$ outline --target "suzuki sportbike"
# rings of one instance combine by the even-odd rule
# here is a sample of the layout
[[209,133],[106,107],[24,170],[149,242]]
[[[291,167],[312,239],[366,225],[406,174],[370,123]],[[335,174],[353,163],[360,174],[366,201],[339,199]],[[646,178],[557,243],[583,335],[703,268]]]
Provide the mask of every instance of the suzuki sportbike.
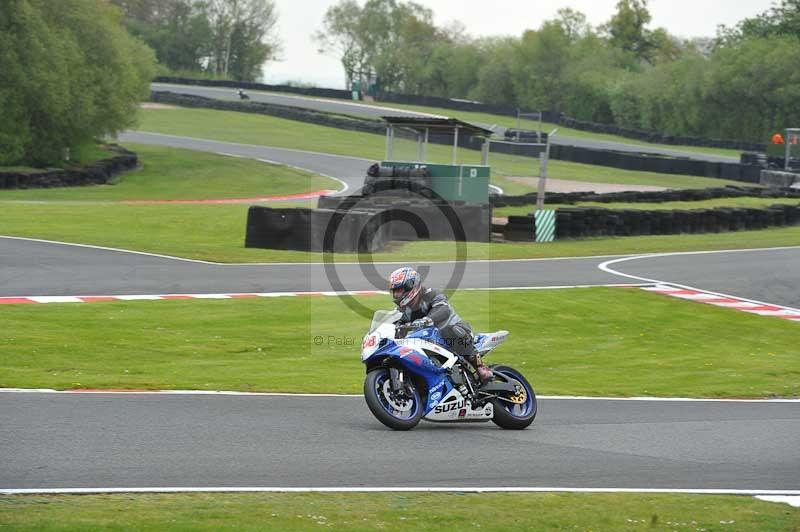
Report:
[[[423,419],[434,422],[492,422],[505,429],[524,429],[532,423],[537,413],[537,402],[534,389],[521,373],[513,368],[501,365],[489,365],[495,378],[481,385],[472,365],[466,359],[453,353],[437,328],[423,324],[402,324],[398,321],[402,315],[396,311],[376,311],[368,333],[363,339],[361,357],[366,367],[364,393],[367,404],[374,416],[385,425],[396,430],[410,430]],[[476,350],[484,357],[507,339],[509,332],[499,331],[491,334],[477,334],[474,338]]]

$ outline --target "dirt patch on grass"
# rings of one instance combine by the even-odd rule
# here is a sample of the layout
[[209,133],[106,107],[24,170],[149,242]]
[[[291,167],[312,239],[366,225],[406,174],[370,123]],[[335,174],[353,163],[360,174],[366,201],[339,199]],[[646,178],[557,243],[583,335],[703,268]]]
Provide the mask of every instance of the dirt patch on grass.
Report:
[[[547,192],[561,193],[576,192],[588,192],[605,193],[631,191],[663,191],[668,189],[664,187],[644,185],[624,184],[610,184],[585,182],[569,180],[553,179],[548,179],[546,188]],[[535,177],[508,177],[511,181],[531,187],[537,187],[539,178]]]
[[148,102],[140,104],[140,108],[145,109],[177,109],[177,106],[158,103]]

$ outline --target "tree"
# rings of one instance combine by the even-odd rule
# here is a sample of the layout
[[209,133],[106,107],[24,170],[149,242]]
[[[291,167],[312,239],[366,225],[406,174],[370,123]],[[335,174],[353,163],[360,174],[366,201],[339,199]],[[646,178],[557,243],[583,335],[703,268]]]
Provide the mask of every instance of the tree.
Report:
[[585,14],[579,11],[568,8],[562,8],[557,11],[558,18],[556,20],[562,27],[567,37],[570,41],[575,41],[584,37],[590,33],[590,27]]
[[733,28],[722,26],[718,27],[717,46],[734,46],[748,38],[765,38],[779,36],[793,37],[800,40],[800,0],[781,0],[780,4],[752,18],[743,20]]
[[646,27],[652,19],[647,6],[647,0],[619,0],[616,6],[617,11],[603,29],[608,33],[611,45],[624,51],[641,60],[647,60],[653,45]]
[[0,120],[0,164],[27,163],[37,165],[60,163],[68,149],[89,142],[95,137],[113,134],[132,125],[135,119],[137,104],[149,94],[149,83],[154,71],[152,51],[129,35],[122,26],[120,13],[104,0],[7,0],[0,4],[0,58],[4,67],[0,70],[0,98],[2,113]]
[[431,57],[439,35],[432,21],[433,17],[431,10],[413,2],[399,2],[395,0],[368,0],[362,8],[352,0],[343,0],[326,11],[322,29],[314,35],[322,53],[337,53],[343,65],[348,83],[357,76],[368,75],[378,77],[385,90],[405,90],[410,81],[412,86],[418,83],[409,76],[417,77],[413,69],[417,69]]
[[477,84],[469,94],[471,98],[483,101],[507,105],[518,105],[518,100],[514,78],[515,58],[518,40],[510,37],[504,38],[488,38],[478,43],[482,58],[481,65],[477,72]]
[[209,16],[212,33],[213,43],[214,71],[224,75],[229,75],[240,80],[253,80],[260,74],[260,68],[266,61],[275,57],[280,47],[272,34],[278,21],[277,12],[273,0],[209,0]]
[[342,0],[339,4],[332,6],[327,10],[323,22],[323,28],[315,33],[313,37],[318,44],[320,53],[329,52],[339,57],[345,74],[346,83],[348,88],[357,75],[369,68],[369,58],[361,29],[361,7],[353,0]]
[[565,86],[565,72],[570,59],[570,41],[562,25],[557,21],[546,21],[538,31],[529,30],[524,33],[515,53],[514,81],[515,92],[521,100],[517,103],[523,107],[545,110],[561,111]]

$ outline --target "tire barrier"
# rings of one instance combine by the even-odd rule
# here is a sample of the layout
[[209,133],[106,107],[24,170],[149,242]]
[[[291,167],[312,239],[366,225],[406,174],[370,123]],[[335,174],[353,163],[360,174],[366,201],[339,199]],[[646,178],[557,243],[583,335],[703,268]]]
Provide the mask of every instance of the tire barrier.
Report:
[[248,213],[245,242],[245,247],[303,251],[350,253],[372,252],[381,251],[390,238],[388,226],[372,213],[356,210],[351,210],[346,212],[327,209],[309,209],[273,208],[258,206],[251,206]]
[[[654,203],[703,201],[715,199],[744,197],[767,198],[800,198],[800,190],[794,189],[768,189],[757,187],[730,186],[718,188],[670,190],[664,191],[641,191],[619,192],[599,194],[591,192],[555,193],[548,193],[545,198],[545,204],[573,204],[581,202],[610,203]],[[537,197],[536,192],[518,196],[490,196],[490,202],[494,208],[513,206],[535,205]]]
[[118,146],[112,145],[109,149],[118,154],[106,159],[100,160],[76,169],[55,169],[32,173],[8,172],[0,172],[0,189],[24,189],[47,188],[82,186],[108,184],[119,174],[136,168],[138,164],[138,155]]
[[[585,208],[581,207],[558,209],[556,213],[556,238],[560,240],[602,237],[713,233],[764,229],[770,227],[792,226],[800,224],[800,203],[794,204],[778,204],[763,208],[723,208],[688,210],[652,210]],[[505,239],[512,241],[535,241],[536,227],[534,216],[524,216],[511,216],[503,232]]]
[[529,130],[520,130],[513,128],[505,129],[504,138],[508,141],[517,141],[524,143],[541,143],[546,144],[548,141],[548,133]]
[[492,230],[492,208],[490,204],[455,202],[424,198],[408,190],[394,190],[371,195],[335,196],[319,197],[318,208],[350,212],[355,209],[372,213],[381,217],[382,222],[390,226],[390,240],[414,241],[419,240],[489,242]]
[[502,230],[496,232],[502,232],[504,239],[508,241],[512,241],[535,242],[536,238],[536,223],[534,215],[528,216],[508,216],[508,222]]
[[550,155],[552,159],[562,160],[592,165],[611,167],[634,171],[642,171],[674,175],[689,175],[754,183],[759,183],[761,165],[745,165],[737,163],[723,163],[684,158],[678,158],[655,154],[624,152],[594,149],[564,145],[552,145]]
[[[491,208],[488,204],[456,205],[405,200],[388,197],[366,199],[350,197],[338,202],[320,200],[320,209],[271,208],[255,205],[249,208],[246,228],[245,247],[305,251],[347,253],[381,252],[389,241],[413,241],[424,240],[489,242],[491,226]],[[329,209],[322,205],[334,206]]]
[[256,90],[297,94],[309,96],[352,100],[352,92],[345,90],[321,88],[309,87],[298,87],[287,85],[272,85],[243,81],[209,80],[175,77],[161,76],[155,78],[153,82],[195,86],[222,87],[236,89]]
[[397,166],[383,167],[376,163],[369,168],[362,191],[363,195],[368,196],[394,190],[405,190],[427,198],[433,198],[431,173],[426,166],[415,167],[411,166]]

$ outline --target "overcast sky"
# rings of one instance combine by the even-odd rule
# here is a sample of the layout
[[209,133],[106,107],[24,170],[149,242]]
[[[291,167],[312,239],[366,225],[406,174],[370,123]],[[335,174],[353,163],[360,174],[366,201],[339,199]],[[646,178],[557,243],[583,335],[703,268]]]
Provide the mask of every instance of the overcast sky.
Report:
[[[569,6],[586,14],[590,23],[595,26],[606,22],[613,13],[617,0],[415,0],[434,10],[436,25],[443,25],[453,20],[460,20],[473,36],[520,35],[524,30],[538,28],[543,21],[554,17],[558,9]],[[275,0],[279,13],[279,31],[283,46],[282,61],[269,63],[265,69],[265,78],[268,83],[291,81],[311,82],[319,86],[341,88],[344,82],[341,66],[335,57],[319,54],[310,34],[320,28],[326,9],[338,0]],[[719,24],[731,25],[769,9],[773,0],[650,0],[649,7],[653,20],[650,27],[665,27],[670,33],[683,37],[714,36]]]

